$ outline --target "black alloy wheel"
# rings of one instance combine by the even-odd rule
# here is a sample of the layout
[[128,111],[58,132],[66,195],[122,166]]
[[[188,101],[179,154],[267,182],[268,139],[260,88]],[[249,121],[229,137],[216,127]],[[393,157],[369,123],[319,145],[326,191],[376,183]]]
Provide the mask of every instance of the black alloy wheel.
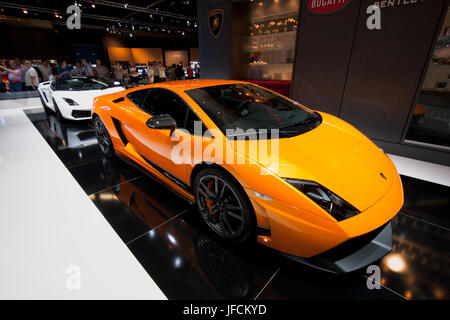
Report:
[[254,233],[255,225],[255,218],[252,206],[244,190],[232,177],[218,169],[213,168],[209,168],[202,171],[196,176],[194,184],[194,193],[198,210],[205,223],[218,236],[223,239],[235,242],[243,242],[250,239]]
[[105,155],[110,156],[114,153],[114,148],[108,132],[106,127],[100,118],[101,117],[96,117],[94,122],[95,132],[99,145],[100,149]]

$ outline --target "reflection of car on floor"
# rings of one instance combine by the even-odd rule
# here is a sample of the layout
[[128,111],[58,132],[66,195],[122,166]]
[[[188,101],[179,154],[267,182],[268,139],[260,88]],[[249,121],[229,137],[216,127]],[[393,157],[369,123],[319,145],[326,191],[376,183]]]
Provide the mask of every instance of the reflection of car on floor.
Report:
[[73,77],[70,79],[58,79],[51,82],[49,81],[39,84],[38,90],[43,107],[47,110],[50,109],[54,111],[59,119],[80,120],[90,119],[90,115],[93,103],[93,99],[97,96],[107,94],[118,92],[124,90],[124,88],[102,80],[102,81],[91,78],[83,77]]
[[[373,263],[388,253],[392,247],[392,233],[390,221],[403,205],[403,190],[399,176],[392,162],[387,155],[356,129],[345,122],[328,114],[311,110],[271,91],[245,82],[215,80],[195,80],[153,84],[99,97],[95,100],[92,116],[100,148],[107,156],[115,153],[156,177],[190,201],[195,203],[206,225],[220,237],[237,243],[256,237],[258,242],[280,251],[293,259],[333,272],[349,272]],[[261,152],[251,154],[245,153],[257,139],[278,143],[279,156],[275,158]],[[176,141],[187,141],[191,147],[183,150],[186,161],[180,163],[173,158],[173,151]],[[199,148],[202,155],[208,150],[217,150],[206,161],[196,157]],[[278,135],[263,137],[261,129],[274,129]],[[255,129],[260,134],[250,135],[243,130]],[[202,135],[208,129],[214,133]]]
[[[118,199],[134,214],[151,228],[148,239],[153,245],[151,255],[157,257],[157,261],[165,266],[168,265],[179,272],[172,274],[174,281],[185,272],[199,277],[196,281],[204,283],[218,296],[225,298],[251,298],[253,282],[265,283],[247,262],[217,241],[198,231],[181,219],[176,223],[170,223],[164,224],[164,228],[153,228],[173,218],[174,213],[170,211],[158,196],[151,190],[144,190],[133,181],[129,181],[121,175],[116,182],[118,187],[113,191]],[[113,174],[106,165],[105,175]],[[191,269],[197,270],[194,274]],[[154,266],[156,270],[161,269]],[[179,273],[180,269],[185,271]]]
[[48,117],[48,122],[51,130],[54,134],[56,138],[57,137],[64,143],[65,148],[69,148],[73,149],[86,147],[87,146],[94,145],[98,143],[96,137],[95,132],[93,128],[87,125],[70,124],[65,123],[61,123],[53,114]]

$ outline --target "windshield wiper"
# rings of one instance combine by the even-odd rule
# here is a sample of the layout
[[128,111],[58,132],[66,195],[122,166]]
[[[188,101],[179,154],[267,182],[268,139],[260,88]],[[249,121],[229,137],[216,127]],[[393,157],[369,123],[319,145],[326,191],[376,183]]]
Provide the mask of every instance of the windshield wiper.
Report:
[[276,129],[282,130],[289,127],[294,126],[301,126],[309,124],[314,123],[320,120],[320,115],[316,114],[318,113],[314,113],[309,117],[301,121],[294,122],[289,124],[278,127]]

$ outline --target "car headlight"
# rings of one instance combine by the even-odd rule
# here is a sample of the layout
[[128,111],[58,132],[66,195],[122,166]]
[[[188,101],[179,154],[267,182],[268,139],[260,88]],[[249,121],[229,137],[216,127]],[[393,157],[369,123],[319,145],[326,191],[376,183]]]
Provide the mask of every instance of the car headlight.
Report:
[[307,196],[321,207],[333,217],[338,221],[341,221],[356,215],[361,212],[355,208],[346,201],[318,183],[312,181],[293,179],[285,178],[283,179],[292,185]]
[[69,98],[63,98],[63,100],[69,104],[71,106],[76,106],[79,104],[73,100]]

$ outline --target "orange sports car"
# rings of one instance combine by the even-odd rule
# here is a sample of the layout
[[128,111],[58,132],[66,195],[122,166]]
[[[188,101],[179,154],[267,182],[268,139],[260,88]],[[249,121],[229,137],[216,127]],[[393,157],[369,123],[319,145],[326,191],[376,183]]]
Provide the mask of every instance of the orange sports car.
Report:
[[354,127],[334,116],[307,108],[296,102],[262,87],[241,81],[213,80],[187,80],[146,85],[95,98],[92,118],[100,148],[106,155],[116,154],[150,174],[194,204],[206,225],[219,237],[236,243],[256,239],[260,243],[272,248],[293,259],[320,269],[338,273],[350,272],[375,262],[392,250],[391,221],[403,205],[403,191],[401,181],[394,165],[387,155]]

